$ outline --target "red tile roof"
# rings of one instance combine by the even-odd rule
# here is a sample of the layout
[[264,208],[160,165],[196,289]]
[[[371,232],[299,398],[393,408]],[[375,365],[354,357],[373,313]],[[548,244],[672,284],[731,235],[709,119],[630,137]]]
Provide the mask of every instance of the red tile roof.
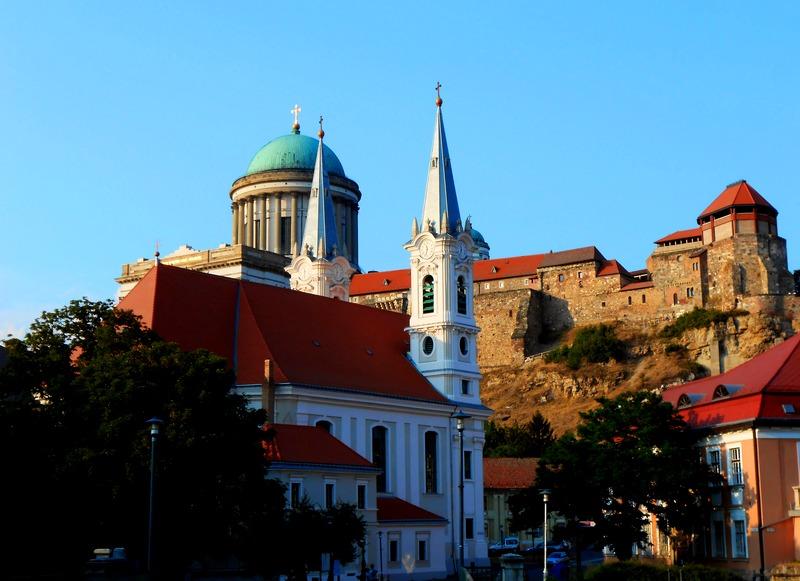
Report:
[[527,488],[533,485],[535,481],[538,462],[538,458],[491,458],[487,457],[483,459],[484,477],[484,488],[498,490],[521,489]]
[[267,439],[262,443],[267,461],[300,464],[350,466],[365,468],[375,468],[373,464],[320,427],[285,424],[273,424],[263,426]]
[[368,294],[397,291],[407,291],[410,287],[410,270],[406,269],[388,271],[372,272],[354,275],[351,280],[350,292],[351,296],[356,296]]
[[544,255],[540,254],[476,261],[473,265],[473,276],[475,281],[478,282],[489,280],[502,279],[535,275]]
[[377,497],[378,512],[377,516],[378,522],[417,522],[421,521],[434,522],[440,521],[445,523],[446,519],[427,510],[396,497],[382,496]]
[[700,227],[682,230],[674,232],[655,241],[654,244],[661,244],[681,240],[688,240],[694,238],[698,238],[702,237],[702,231]]
[[655,285],[653,281],[635,281],[625,285],[620,288],[620,292],[638,290],[648,288],[653,288]]
[[777,214],[777,210],[762,196],[750,185],[743,180],[730,185],[700,214],[700,218],[704,217],[724,209],[736,206],[761,206]]
[[267,285],[232,279],[162,264],[150,270],[120,303],[119,308],[129,309],[143,316],[144,322],[167,340],[176,342],[184,349],[205,348],[227,358],[236,371],[238,384],[259,384],[263,382],[264,359],[272,360],[274,382],[352,390],[376,394],[438,402],[448,401],[418,371],[408,357],[408,316]]
[[568,250],[548,253],[543,256],[539,267],[547,267],[560,266],[592,261],[605,262],[605,258],[595,246],[590,246]]
[[[514,257],[474,261],[473,266],[473,277],[475,282],[535,275],[543,254]],[[350,289],[351,296],[357,296],[388,292],[407,291],[410,287],[410,270],[393,270],[366,273],[353,276]]]
[[[692,405],[680,407],[683,417],[694,427],[709,427],[750,421],[756,419],[793,419],[780,408],[782,403],[792,403],[800,414],[800,335],[795,335],[780,344],[723,374],[701,379],[668,389],[663,392],[663,399],[678,407],[682,396],[686,396]],[[715,392],[722,387],[731,395],[714,398]]]
[[620,275],[629,277],[633,276],[615,259],[611,259],[602,264],[595,276],[601,276]]

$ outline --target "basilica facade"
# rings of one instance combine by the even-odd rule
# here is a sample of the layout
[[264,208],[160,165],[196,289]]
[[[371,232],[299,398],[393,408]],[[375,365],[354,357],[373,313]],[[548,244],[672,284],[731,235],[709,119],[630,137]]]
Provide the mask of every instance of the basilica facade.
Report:
[[[444,127],[441,98],[436,100],[433,140],[421,216],[412,218],[412,238],[404,245],[409,254],[411,315],[372,308],[348,301],[353,274],[358,271],[357,204],[361,194],[356,183],[346,178],[340,162],[325,144],[321,121],[317,139],[301,135],[296,122],[290,134],[270,142],[255,155],[247,175],[233,183],[232,244],[202,252],[186,247],[173,254],[123,266],[119,307],[138,313],[150,328],[187,349],[206,348],[226,358],[235,374],[237,391],[268,412],[268,476],[284,481],[290,506],[304,497],[321,508],[340,501],[355,504],[369,527],[362,560],[386,574],[419,579],[443,578],[463,565],[488,563],[487,539],[484,531],[483,468],[484,423],[492,412],[481,403],[473,290],[473,259],[482,252],[468,221],[462,223]],[[340,565],[340,574],[357,573],[360,562]]]

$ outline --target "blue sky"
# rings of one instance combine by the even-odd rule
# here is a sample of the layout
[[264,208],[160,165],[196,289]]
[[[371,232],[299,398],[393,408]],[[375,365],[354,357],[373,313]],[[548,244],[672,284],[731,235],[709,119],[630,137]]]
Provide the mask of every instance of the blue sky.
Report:
[[165,253],[185,242],[202,249],[230,241],[229,187],[264,143],[290,129],[289,108],[300,103],[302,132],[312,134],[319,113],[326,116],[326,140],[361,187],[360,254],[364,269],[402,268],[408,264],[402,243],[408,238],[412,216],[420,214],[434,117],[434,83],[442,81],[445,119],[460,204],[489,242],[494,258],[592,245],[631,269],[642,267],[655,239],[674,230],[693,226],[695,217],[728,183],[745,177],[780,211],[779,229],[788,242],[789,268],[800,268],[799,92],[800,88],[800,4],[726,2],[492,3],[480,2],[360,3],[194,2],[190,3],[30,2],[0,4],[0,333],[20,333],[38,313],[84,295],[97,299],[114,296],[120,264],[152,254],[157,239]]

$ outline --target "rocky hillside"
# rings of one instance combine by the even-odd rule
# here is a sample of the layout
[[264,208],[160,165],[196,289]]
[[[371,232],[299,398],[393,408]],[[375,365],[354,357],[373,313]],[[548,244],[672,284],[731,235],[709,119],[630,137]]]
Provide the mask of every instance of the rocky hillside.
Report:
[[[799,330],[800,325],[772,316],[741,314],[737,313],[703,327],[686,329],[669,338],[663,335],[663,327],[643,330],[616,327],[616,335],[625,342],[627,355],[624,361],[581,365],[578,369],[570,369],[566,364],[549,362],[541,355],[527,358],[521,366],[506,366],[483,369],[484,377],[481,388],[483,402],[495,411],[494,419],[503,422],[527,422],[537,409],[549,420],[557,434],[574,429],[579,420],[579,413],[593,408],[597,397],[615,395],[623,390],[660,388],[688,381],[700,376],[717,374],[733,367],[768,349]],[[575,331],[562,338],[562,344],[570,344]]]

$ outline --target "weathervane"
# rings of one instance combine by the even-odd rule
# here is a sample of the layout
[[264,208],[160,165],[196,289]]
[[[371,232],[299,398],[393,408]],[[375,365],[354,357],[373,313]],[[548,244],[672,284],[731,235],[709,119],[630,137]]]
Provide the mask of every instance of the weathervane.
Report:
[[302,110],[299,105],[295,104],[294,108],[290,109],[290,114],[293,114],[294,118],[293,129],[298,130],[300,129],[299,120],[299,114]]

